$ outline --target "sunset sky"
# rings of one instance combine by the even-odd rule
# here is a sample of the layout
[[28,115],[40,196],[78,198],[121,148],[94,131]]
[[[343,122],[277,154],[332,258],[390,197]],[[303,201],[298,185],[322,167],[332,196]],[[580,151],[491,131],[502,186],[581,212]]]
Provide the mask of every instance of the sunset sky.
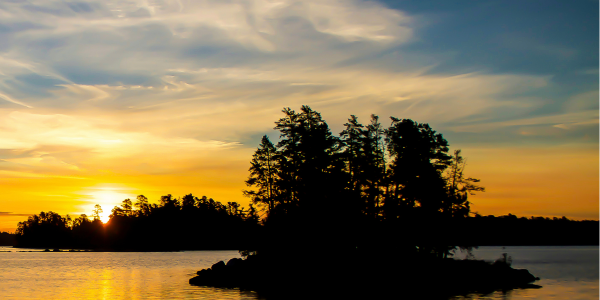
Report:
[[467,161],[466,175],[480,179],[487,192],[471,197],[472,210],[485,215],[512,213],[521,216],[564,216],[575,219],[598,219],[599,176],[598,103],[598,1],[446,1],[356,1],[326,0],[304,1],[235,0],[195,1],[175,0],[99,1],[12,0],[0,3],[0,231],[11,231],[29,215],[49,210],[69,215],[90,214],[97,202],[106,214],[124,199],[144,194],[154,203],[164,194],[206,196],[222,202],[249,203],[242,194],[251,156],[264,133],[277,140],[273,122],[282,117],[281,108],[299,109],[305,103],[321,113],[334,133],[338,134],[351,113],[366,123],[370,114],[378,114],[386,127],[391,116],[428,123],[448,140],[452,150],[461,148]]

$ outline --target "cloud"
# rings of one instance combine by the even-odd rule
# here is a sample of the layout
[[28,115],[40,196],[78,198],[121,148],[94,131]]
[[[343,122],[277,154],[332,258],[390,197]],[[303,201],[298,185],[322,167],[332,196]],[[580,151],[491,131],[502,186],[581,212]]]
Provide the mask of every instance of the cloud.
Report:
[[462,126],[458,126],[454,127],[454,130],[459,131],[487,131],[501,127],[515,126],[520,125],[520,126],[543,125],[564,129],[568,129],[575,126],[585,126],[587,125],[598,126],[598,113],[593,111],[583,111],[585,112],[570,113],[528,118],[522,118],[514,120],[501,121],[497,122],[490,122],[483,124],[477,124]]
[[[193,2],[165,1],[158,2],[120,1],[85,2],[68,4],[57,1],[40,1],[5,4],[5,23],[32,22],[26,31],[9,30],[7,34],[12,35],[12,44],[3,61],[12,66],[0,80],[0,91],[10,102],[40,108],[42,113],[54,109],[66,109],[77,114],[99,109],[104,113],[132,119],[118,122],[135,131],[137,119],[154,120],[156,125],[141,121],[147,126],[164,134],[226,135],[224,139],[237,139],[246,133],[221,122],[224,110],[235,116],[238,109],[250,113],[255,109],[261,112],[270,105],[275,113],[283,106],[306,104],[332,105],[346,103],[370,107],[372,112],[387,111],[424,120],[433,119],[440,123],[472,118],[495,121],[493,115],[508,119],[520,118],[518,108],[534,114],[545,105],[535,98],[504,95],[508,92],[530,93],[547,88],[550,78],[546,76],[474,73],[464,74],[429,74],[430,69],[441,62],[401,49],[415,41],[415,30],[424,19],[374,2],[354,1],[257,1],[197,1]],[[178,115],[185,125],[194,125],[191,118],[213,116],[197,124],[199,129],[209,122],[223,130],[190,130],[174,124],[168,129],[154,128],[171,119],[164,114]],[[33,83],[43,90],[33,94],[29,88]],[[477,116],[490,113],[485,119]],[[264,124],[255,130],[265,130]],[[211,113],[216,109],[222,113]]]
[[86,169],[96,170],[110,161],[123,159],[136,162],[136,157],[158,157],[176,151],[182,159],[197,155],[199,151],[221,151],[239,146],[238,142],[227,142],[212,140],[201,141],[193,138],[162,137],[146,132],[133,132],[121,131],[106,120],[101,118],[92,119],[62,115],[44,115],[21,112],[11,112],[3,117],[1,124],[3,130],[0,134],[0,143],[4,149],[14,149],[9,152],[4,152],[4,158],[1,164],[3,171],[0,176],[17,176],[24,172],[30,172],[37,176],[41,174],[54,174],[54,176],[84,176]]
[[26,104],[20,101],[14,99],[7,95],[0,93],[0,99],[2,99],[15,104],[29,108],[32,108],[32,106]]
[[598,99],[600,98],[598,90],[594,90],[587,92],[576,94],[568,98],[564,103],[564,110],[567,112],[574,112],[589,111],[598,110],[599,106]]
[[4,212],[0,212],[0,217],[25,217],[33,215],[34,214],[24,214],[20,213]]
[[[1,59],[0,93],[6,104],[0,105],[12,109],[17,105],[36,109],[32,114],[68,118],[96,120],[95,126],[111,127],[112,133],[91,134],[85,140],[87,149],[108,149],[100,140],[140,141],[145,138],[233,142],[269,129],[273,121],[263,122],[268,118],[275,120],[282,106],[316,105],[323,111],[340,111],[331,117],[333,122],[342,122],[354,110],[338,108],[351,105],[362,111],[414,118],[441,126],[440,130],[468,131],[468,127],[492,130],[501,126],[528,125],[531,119],[548,117],[548,100],[532,94],[550,92],[553,78],[549,76],[473,72],[464,74],[435,74],[430,71],[447,60],[436,54],[416,54],[407,48],[429,36],[415,36],[431,16],[412,15],[373,1],[254,1],[158,1],[89,1],[83,2],[39,1],[3,3],[2,15],[3,33],[9,42]],[[582,109],[588,111],[594,108],[589,96],[585,100],[572,99],[562,110]],[[575,123],[555,109],[552,127],[565,128]],[[584,124],[593,122],[594,116],[588,112],[577,116],[585,116]],[[57,139],[60,144],[68,145],[64,136]],[[230,120],[244,120],[244,127]],[[128,132],[126,137],[118,133],[124,130]]]
[[[6,26],[7,47],[0,62],[4,76],[0,76],[0,92],[5,100],[21,105],[34,106],[45,98],[52,102],[43,104],[55,107],[69,104],[49,93],[70,85],[90,89],[98,85],[121,85],[164,86],[169,84],[163,80],[171,68],[182,68],[231,65],[281,64],[283,59],[289,65],[299,65],[344,59],[369,50],[408,42],[412,37],[411,18],[399,11],[388,9],[374,2],[350,1],[284,1],[274,2],[257,0],[253,1],[197,1],[191,2],[163,1],[153,4],[137,1],[107,1],[67,3],[60,1],[37,1],[4,3],[2,23]],[[31,83],[38,85],[33,78],[46,78],[47,93],[32,93]],[[23,29],[13,24],[22,24],[24,19],[31,24]],[[140,18],[140,11],[148,11],[148,17]],[[17,76],[29,76],[16,80]]]

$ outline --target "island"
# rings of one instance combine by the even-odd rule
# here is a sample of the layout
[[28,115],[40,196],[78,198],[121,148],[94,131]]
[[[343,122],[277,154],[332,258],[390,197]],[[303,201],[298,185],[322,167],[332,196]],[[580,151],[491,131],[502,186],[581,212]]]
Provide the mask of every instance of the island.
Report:
[[384,129],[374,114],[368,125],[361,124],[355,116],[351,116],[339,136],[334,136],[320,114],[304,105],[299,113],[287,107],[283,111],[284,117],[275,122],[275,129],[281,134],[276,145],[265,135],[253,156],[245,193],[264,215],[255,248],[240,251],[244,258],[215,263],[211,268],[199,271],[189,282],[194,285],[247,289],[275,297],[366,297],[396,295],[430,295],[434,297],[521,287],[532,287],[537,278],[526,270],[513,269],[507,255],[492,263],[472,259],[454,260],[451,256],[457,248],[469,252],[474,245],[455,232],[469,232],[465,219],[479,221],[487,218],[471,217],[469,196],[485,191],[477,179],[466,176],[464,159],[459,149],[450,154],[448,142],[428,125],[408,119],[391,118],[391,125]]

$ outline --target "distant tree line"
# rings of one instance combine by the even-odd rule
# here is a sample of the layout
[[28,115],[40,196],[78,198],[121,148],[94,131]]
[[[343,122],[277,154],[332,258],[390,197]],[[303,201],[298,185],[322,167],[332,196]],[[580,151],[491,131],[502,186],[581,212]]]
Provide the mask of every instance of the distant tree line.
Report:
[[0,232],[0,246],[14,246],[15,244],[15,235],[7,232]]
[[46,248],[69,248],[92,249],[158,251],[202,249],[238,249],[252,245],[252,238],[257,230],[259,218],[253,206],[244,211],[237,202],[229,202],[225,205],[210,198],[204,197],[199,198],[189,194],[178,200],[170,195],[162,196],[158,204],[149,203],[148,199],[141,194],[134,203],[129,199],[123,200],[122,205],[113,207],[109,221],[104,225],[100,219],[101,207],[96,205],[91,218],[84,214],[76,218],[72,218],[68,215],[64,216],[50,211],[31,216],[27,221],[20,222],[16,231],[16,246],[21,247]]
[[450,238],[464,244],[482,246],[508,246],[513,245],[518,246],[525,245],[529,246],[544,245],[599,245],[600,228],[598,221],[586,220],[578,221],[570,220],[564,216],[560,218],[538,217],[520,217],[510,214],[496,217],[492,215],[484,216],[476,214],[472,217],[456,222],[456,228],[462,228],[466,230],[456,230],[449,234]]
[[[137,231],[129,230],[122,237],[138,239],[121,244],[113,238],[111,244],[107,243],[107,227],[96,217],[92,219],[84,214],[73,220],[68,214],[64,217],[52,212],[42,212],[23,223],[22,227],[27,227],[27,236],[22,233],[0,232],[0,246],[13,246],[41,248],[110,249],[109,245],[122,250],[170,250],[193,249],[254,249],[259,246],[257,242],[264,226],[256,226],[257,216],[251,222],[246,218],[245,236],[241,237],[230,232],[216,232],[211,235],[221,234],[224,239],[191,236],[196,242],[178,242],[167,246],[159,244],[169,242],[158,236],[142,238]],[[511,214],[500,216],[474,214],[472,217],[455,221],[453,229],[449,231],[448,237],[462,245],[482,246],[535,245],[599,245],[599,222],[591,220],[575,221],[568,218],[520,217]],[[64,222],[49,223],[47,219],[63,218]],[[111,223],[112,231],[122,231],[116,223]],[[20,244],[15,243],[18,235]],[[140,243],[139,239],[147,240]],[[249,212],[244,211],[247,217]],[[207,226],[206,222],[200,222]]]

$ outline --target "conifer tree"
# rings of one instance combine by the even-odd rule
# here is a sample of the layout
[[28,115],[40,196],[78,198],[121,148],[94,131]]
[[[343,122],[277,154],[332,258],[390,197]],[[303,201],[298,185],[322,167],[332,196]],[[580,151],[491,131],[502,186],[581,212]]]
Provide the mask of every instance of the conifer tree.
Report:
[[477,192],[484,192],[485,188],[476,184],[480,182],[480,180],[475,178],[467,177],[464,174],[466,163],[465,159],[461,156],[461,150],[459,149],[454,151],[450,166],[445,175],[448,195],[448,203],[445,208],[445,212],[453,217],[467,217],[470,211],[470,203],[468,200],[468,195],[473,195]]
[[245,190],[244,194],[251,198],[252,202],[266,207],[267,212],[269,212],[275,207],[278,193],[277,190],[276,181],[278,177],[278,170],[277,153],[275,147],[266,135],[263,136],[260,144],[253,156],[249,170],[250,171],[250,175],[246,182],[249,187],[254,187],[258,190]]
[[328,213],[332,210],[344,189],[346,180],[343,171],[343,161],[339,158],[340,140],[332,134],[326,122],[322,119],[321,114],[313,110],[308,106],[302,106],[301,112],[297,113],[289,108],[283,110],[285,117],[276,122],[276,128],[281,134],[279,143],[277,144],[281,181],[279,185],[284,199],[295,206],[302,207],[313,213]]
[[441,134],[435,132],[428,124],[418,123],[408,119],[399,119],[392,117],[392,124],[385,132],[388,151],[392,160],[389,167],[388,174],[390,186],[386,199],[386,213],[389,218],[399,218],[413,208],[418,207],[429,212],[439,212],[442,208],[442,203],[446,195],[445,184],[442,173],[450,164],[451,158],[448,154],[448,143]]

